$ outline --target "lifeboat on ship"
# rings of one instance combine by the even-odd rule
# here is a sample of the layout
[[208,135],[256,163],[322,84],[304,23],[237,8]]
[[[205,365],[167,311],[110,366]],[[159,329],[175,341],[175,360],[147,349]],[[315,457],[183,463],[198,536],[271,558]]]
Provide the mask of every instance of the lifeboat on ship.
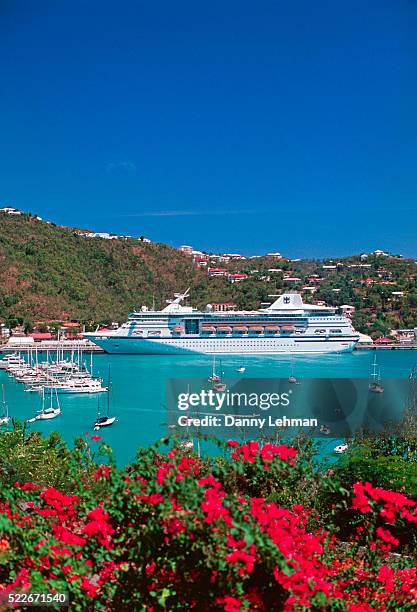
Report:
[[248,327],[246,326],[234,326],[233,328],[233,332],[236,333],[240,334],[247,333],[248,331]]
[[279,326],[271,325],[265,327],[265,332],[275,334],[279,332],[280,331],[280,327]]
[[210,334],[215,333],[216,329],[214,326],[202,326],[201,328],[201,332],[206,334]]
[[285,325],[281,327],[281,331],[284,333],[293,333],[295,330],[295,326],[289,325]]
[[228,326],[218,326],[217,328],[217,332],[220,333],[231,333],[232,331],[232,327]]
[[249,332],[254,333],[263,333],[264,331],[264,327],[262,326],[250,326],[249,328]]
[[172,332],[177,335],[182,333],[183,332],[183,328],[178,326],[177,326],[173,328]]

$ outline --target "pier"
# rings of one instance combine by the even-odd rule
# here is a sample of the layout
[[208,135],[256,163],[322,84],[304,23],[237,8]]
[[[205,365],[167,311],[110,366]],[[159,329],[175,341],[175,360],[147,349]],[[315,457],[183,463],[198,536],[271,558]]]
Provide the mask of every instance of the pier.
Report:
[[393,343],[368,345],[356,346],[354,350],[401,350],[417,350],[417,342],[413,342],[411,343]]
[[76,352],[81,351],[85,353],[104,353],[104,350],[100,347],[87,340],[60,340],[52,341],[47,341],[22,343],[20,342],[7,342],[6,344],[0,345],[0,353],[27,352],[29,353],[34,351],[41,352],[52,351],[65,352]]

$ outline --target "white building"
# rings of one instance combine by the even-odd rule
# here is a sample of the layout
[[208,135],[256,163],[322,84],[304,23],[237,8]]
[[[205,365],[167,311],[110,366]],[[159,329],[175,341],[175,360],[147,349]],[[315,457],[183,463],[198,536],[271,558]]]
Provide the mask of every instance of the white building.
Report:
[[22,211],[12,207],[2,207],[4,208],[0,208],[0,212],[11,215],[21,215],[23,214]]
[[345,316],[350,318],[354,315],[355,311],[356,310],[354,306],[348,305],[344,305],[340,306],[341,313]]
[[391,330],[390,335],[394,336],[399,342],[413,342],[417,341],[417,328],[413,328],[415,329],[407,329]]
[[10,329],[4,324],[0,324],[0,337],[5,338],[9,338],[10,336]]
[[194,250],[192,246],[186,245],[181,245],[178,250],[188,255],[192,255]]

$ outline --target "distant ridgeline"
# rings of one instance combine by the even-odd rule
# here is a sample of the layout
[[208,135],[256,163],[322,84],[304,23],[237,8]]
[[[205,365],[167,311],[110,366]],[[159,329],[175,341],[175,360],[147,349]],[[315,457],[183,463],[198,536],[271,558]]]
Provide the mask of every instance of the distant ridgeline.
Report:
[[[392,329],[417,327],[417,262],[379,252],[332,260],[291,260],[269,256],[253,258],[232,259],[221,264],[226,275],[210,274],[210,269],[218,268],[218,260],[207,259],[206,267],[201,267],[193,256],[163,244],[156,244],[140,238],[121,237],[110,240],[88,231],[56,226],[32,215],[0,213],[0,320],[12,325],[20,323],[34,324],[38,321],[73,320],[84,322],[124,321],[128,312],[143,305],[161,308],[174,293],[191,287],[191,305],[201,308],[207,304],[233,302],[238,308],[253,309],[274,300],[273,295],[292,288],[302,293],[305,301],[323,301],[330,305],[350,305],[354,326],[360,331],[377,336],[387,335]],[[228,282],[227,275],[238,278],[241,282]]]

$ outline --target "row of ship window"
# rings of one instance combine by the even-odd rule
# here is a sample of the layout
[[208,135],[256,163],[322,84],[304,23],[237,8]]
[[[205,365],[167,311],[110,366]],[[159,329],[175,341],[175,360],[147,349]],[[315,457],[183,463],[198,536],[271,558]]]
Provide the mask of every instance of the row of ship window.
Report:
[[[239,331],[234,330],[232,331],[216,331],[222,335],[230,335],[231,333],[246,336],[249,334],[253,334],[258,335],[262,333],[270,333],[275,336],[279,331],[275,331],[267,330],[264,332],[261,330]],[[145,334],[143,330],[134,330],[131,335],[138,336],[143,336],[145,335],[155,337],[161,337],[161,330],[150,330]],[[341,329],[317,329],[313,332],[318,335],[341,334],[343,333]],[[296,335],[300,335],[305,333],[305,330],[288,330],[288,333],[293,333]],[[185,331],[181,329],[182,330],[173,330],[174,335],[182,335]],[[215,331],[204,331],[203,329],[202,334],[212,335],[216,333]]]

